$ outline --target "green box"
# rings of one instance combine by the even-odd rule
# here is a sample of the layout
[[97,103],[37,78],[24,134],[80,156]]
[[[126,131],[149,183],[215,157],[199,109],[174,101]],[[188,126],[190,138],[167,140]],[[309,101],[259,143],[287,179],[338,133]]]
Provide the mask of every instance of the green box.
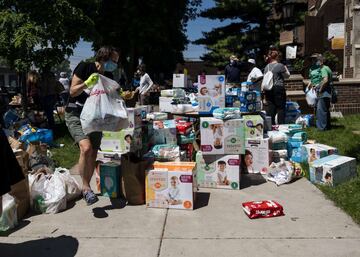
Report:
[[108,163],[101,164],[100,167],[100,178],[101,194],[108,197],[113,198],[118,198],[120,195],[121,190],[120,185],[121,187],[120,178],[120,165],[116,163],[112,162],[106,162]]

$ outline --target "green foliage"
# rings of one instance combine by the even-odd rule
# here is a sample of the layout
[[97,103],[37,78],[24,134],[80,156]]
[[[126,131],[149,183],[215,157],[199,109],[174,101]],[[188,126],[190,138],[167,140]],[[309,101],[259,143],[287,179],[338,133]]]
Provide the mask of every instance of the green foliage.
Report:
[[22,72],[27,71],[32,64],[42,69],[49,68],[60,63],[68,56],[72,54],[72,50],[81,37],[90,38],[94,35],[94,24],[89,15],[95,15],[93,11],[89,12],[89,8],[96,10],[97,0],[84,1],[68,0],[57,0],[49,1],[45,0],[29,1],[23,1],[9,0],[0,2],[0,55],[7,60],[10,67]]
[[69,78],[70,74],[71,75],[70,61],[67,59],[65,60],[59,64],[56,65],[52,67],[51,71],[56,75],[59,76],[61,72],[65,72]]
[[293,66],[295,71],[298,72],[302,73],[304,68],[304,61],[305,63],[304,59],[300,58],[296,58],[293,64]]
[[183,61],[183,57],[182,52],[188,42],[185,34],[187,21],[195,17],[197,8],[201,2],[200,0],[193,0],[159,1],[155,0],[141,1],[126,0],[122,1],[117,1],[103,0],[100,6],[99,14],[96,20],[96,28],[100,35],[94,42],[94,48],[97,49],[103,45],[113,45],[119,49],[121,53],[121,61],[127,70],[128,74],[131,74],[138,63],[138,58],[143,56],[143,61],[147,66],[147,71],[151,73],[172,73],[175,67],[176,63]]
[[250,55],[254,55],[259,63],[263,62],[263,56],[266,52],[269,45],[274,43],[279,36],[278,31],[279,27],[271,18],[273,7],[273,1],[267,0],[259,0],[255,1],[247,0],[243,1],[227,0],[216,0],[216,6],[201,13],[201,16],[211,19],[218,19],[222,20],[229,19],[233,19],[232,23],[226,26],[214,29],[207,33],[203,33],[203,38],[196,40],[194,44],[204,44],[209,51],[202,59],[209,62],[213,65],[219,67],[223,67],[228,61],[230,55],[234,54],[243,60],[247,59]]
[[337,66],[339,62],[339,58],[336,55],[329,51],[327,51],[323,53],[323,55],[325,58],[325,64],[330,67],[333,71],[337,70]]

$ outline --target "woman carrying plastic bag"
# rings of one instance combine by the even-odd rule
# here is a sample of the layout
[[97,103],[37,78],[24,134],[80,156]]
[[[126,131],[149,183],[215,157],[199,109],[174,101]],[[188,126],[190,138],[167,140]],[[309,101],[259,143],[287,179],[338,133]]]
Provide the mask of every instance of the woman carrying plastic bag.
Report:
[[90,96],[88,97],[82,110],[80,118],[83,131],[86,134],[97,131],[118,131],[124,128],[128,127],[128,117],[126,108],[124,102],[119,95],[117,91],[120,87],[116,82],[100,74],[97,82],[90,92]]
[[[95,62],[80,62],[74,70],[71,84],[69,92],[70,96],[65,112],[65,121],[71,135],[79,146],[80,150],[80,154],[78,164],[78,169],[82,178],[82,192],[84,199],[89,206],[99,200],[91,189],[90,181],[94,171],[97,152],[100,147],[103,129],[116,129],[126,125],[127,114],[120,96],[116,95],[116,90],[119,86],[112,80],[102,77],[105,75],[111,78],[113,73],[118,67],[119,53],[114,47],[101,47],[98,51],[95,57]],[[111,124],[111,128],[108,127],[107,123]],[[84,132],[83,124],[86,127]],[[80,118],[82,113],[82,121]]]

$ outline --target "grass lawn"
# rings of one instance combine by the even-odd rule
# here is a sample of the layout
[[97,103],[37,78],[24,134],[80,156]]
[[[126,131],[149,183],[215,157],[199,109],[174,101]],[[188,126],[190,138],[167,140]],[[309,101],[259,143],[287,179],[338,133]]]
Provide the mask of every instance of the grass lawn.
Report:
[[77,162],[79,157],[79,149],[77,145],[75,145],[74,141],[70,135],[66,126],[64,123],[60,123],[62,124],[57,124],[57,127],[54,133],[55,142],[58,144],[64,144],[64,147],[56,148],[52,148],[51,151],[53,154],[53,160],[55,161],[56,165],[65,168],[69,169],[74,166]]
[[314,128],[307,129],[308,137],[309,139],[313,139],[320,143],[326,144],[332,146],[337,147],[340,155],[343,155],[353,157],[357,159],[357,165],[358,177],[342,184],[336,187],[318,186],[321,191],[339,207],[351,216],[356,223],[360,224],[360,134],[355,133],[360,130],[360,115],[349,115],[351,116],[346,116],[342,119],[335,120],[332,122],[333,128],[332,130],[323,132],[322,131],[318,131]]
[[[338,148],[340,154],[356,158],[357,159],[358,177],[352,180],[333,188],[324,186],[319,186],[321,191],[338,206],[351,216],[359,225],[360,223],[360,134],[352,133],[355,131],[360,131],[360,115],[351,115],[344,118],[333,121],[333,130],[322,132],[318,131],[314,128],[307,128],[308,138],[316,140],[317,142],[333,146]],[[69,168],[76,164],[79,156],[79,148],[75,145],[73,140],[69,134],[67,128],[64,124],[60,124],[58,128],[55,132],[55,139],[57,143],[66,145],[61,148],[54,148],[51,150],[53,154],[53,158],[56,162],[58,166]]]

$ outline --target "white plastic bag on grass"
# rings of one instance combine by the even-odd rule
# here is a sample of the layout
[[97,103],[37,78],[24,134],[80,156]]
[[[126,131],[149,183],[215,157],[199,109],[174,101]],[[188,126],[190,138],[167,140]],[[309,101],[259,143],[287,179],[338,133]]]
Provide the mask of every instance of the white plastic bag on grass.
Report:
[[128,116],[124,101],[121,98],[119,94],[116,90],[120,87],[115,81],[101,75],[99,75],[98,81],[91,91],[90,94],[85,103],[80,118],[82,127],[85,134],[97,131],[117,131],[128,127]]

